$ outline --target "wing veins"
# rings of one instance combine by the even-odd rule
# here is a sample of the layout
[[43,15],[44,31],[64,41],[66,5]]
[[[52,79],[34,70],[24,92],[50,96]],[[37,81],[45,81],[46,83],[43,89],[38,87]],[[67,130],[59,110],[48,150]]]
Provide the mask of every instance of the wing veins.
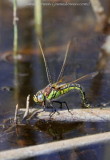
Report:
[[[86,79],[95,77],[98,73],[97,71],[95,72],[93,72],[89,74],[87,74],[73,81],[66,83],[65,83],[58,87],[60,87],[60,88],[65,86],[65,84],[70,84],[78,82],[83,80],[87,80]],[[55,87],[64,81],[62,80],[60,80],[54,84],[55,88],[59,88],[57,87]]]
[[91,78],[95,77],[98,73],[99,72],[93,72],[89,74],[87,74],[69,83],[75,83],[82,80],[86,80],[87,78]]

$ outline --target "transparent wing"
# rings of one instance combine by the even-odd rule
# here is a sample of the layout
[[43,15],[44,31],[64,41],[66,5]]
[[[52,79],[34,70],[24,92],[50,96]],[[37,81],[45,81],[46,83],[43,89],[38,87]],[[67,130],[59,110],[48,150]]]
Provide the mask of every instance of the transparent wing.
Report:
[[75,74],[71,74],[73,75],[67,75],[63,76],[60,80],[56,82],[56,84],[65,83],[71,82],[74,78],[75,80]]
[[66,76],[62,77],[62,79],[57,82],[52,85],[56,87],[58,86],[56,85],[60,85],[64,83],[65,86],[65,83],[69,83],[70,84],[83,81],[86,80],[94,78],[98,73],[99,72],[93,72],[89,74],[87,74],[73,81],[68,81],[74,76],[70,75],[72,76]]
[[86,80],[94,78],[99,72],[95,71],[97,72],[93,72],[89,74],[87,74],[69,83],[74,83],[84,80]]

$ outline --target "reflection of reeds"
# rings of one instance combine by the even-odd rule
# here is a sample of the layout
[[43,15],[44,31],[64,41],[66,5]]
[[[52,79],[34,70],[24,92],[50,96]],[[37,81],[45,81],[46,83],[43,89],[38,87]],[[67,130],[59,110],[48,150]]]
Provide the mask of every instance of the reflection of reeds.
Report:
[[104,8],[101,3],[100,0],[90,0],[92,8],[97,19],[97,30],[105,33],[109,33],[110,31],[109,27],[110,21],[109,23],[110,19],[107,15],[104,9]]
[[18,48],[18,34],[17,21],[18,20],[17,15],[17,0],[13,0],[13,19],[14,31],[13,44],[13,48],[14,56],[16,56]]
[[39,37],[40,38],[42,38],[42,4],[41,0],[35,0],[35,7],[34,11],[35,15],[35,30],[37,34]]
[[13,21],[14,31],[13,35],[14,33],[13,40],[13,54],[15,67],[14,68],[15,83],[15,98],[18,104],[18,75],[17,77],[18,71],[18,63],[17,59],[18,45],[18,32],[17,19],[18,21],[17,14],[17,0],[13,0]]
[[104,9],[104,8],[101,3],[100,0],[90,0],[92,8],[96,17],[97,23],[97,27],[98,31],[103,32],[101,33],[106,33],[107,36],[106,37],[105,43],[102,45],[101,50],[100,57],[97,64],[97,68],[99,71],[103,71],[106,67],[107,63],[110,58],[110,48],[109,50],[110,46],[109,48],[110,44],[110,17],[108,16],[107,15]]

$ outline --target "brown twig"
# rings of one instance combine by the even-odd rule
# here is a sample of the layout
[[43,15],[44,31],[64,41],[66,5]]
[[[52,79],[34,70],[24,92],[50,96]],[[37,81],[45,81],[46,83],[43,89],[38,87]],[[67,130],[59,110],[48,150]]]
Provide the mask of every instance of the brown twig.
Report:
[[26,104],[26,108],[23,118],[24,120],[29,114],[29,105],[30,95],[27,96]]
[[15,110],[15,112],[14,123],[17,124],[17,120],[18,110],[18,105],[17,103]]

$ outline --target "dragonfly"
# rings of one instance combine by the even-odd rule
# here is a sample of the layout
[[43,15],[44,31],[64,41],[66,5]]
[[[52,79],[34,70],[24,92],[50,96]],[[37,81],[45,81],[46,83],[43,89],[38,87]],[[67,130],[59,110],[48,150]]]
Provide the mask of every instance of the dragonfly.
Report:
[[90,105],[87,101],[84,90],[83,89],[80,84],[76,83],[79,82],[81,80],[83,80],[89,78],[94,78],[92,77],[96,76],[97,72],[94,72],[83,76],[73,81],[69,82],[63,82],[63,74],[66,63],[67,57],[68,55],[71,42],[70,40],[67,45],[65,54],[63,63],[58,77],[56,82],[53,83],[52,80],[47,64],[47,63],[42,46],[40,41],[38,41],[39,45],[42,55],[45,65],[45,66],[47,77],[49,84],[44,88],[38,91],[33,97],[34,102],[35,102],[45,108],[48,107],[48,106],[53,108],[55,113],[56,111],[56,107],[55,109],[54,103],[59,103],[61,108],[64,103],[70,113],[70,111],[66,101],[58,101],[58,99],[62,97],[64,95],[70,92],[71,91],[75,90],[79,92],[81,99],[82,103],[82,107],[87,108],[91,107],[90,106]]

